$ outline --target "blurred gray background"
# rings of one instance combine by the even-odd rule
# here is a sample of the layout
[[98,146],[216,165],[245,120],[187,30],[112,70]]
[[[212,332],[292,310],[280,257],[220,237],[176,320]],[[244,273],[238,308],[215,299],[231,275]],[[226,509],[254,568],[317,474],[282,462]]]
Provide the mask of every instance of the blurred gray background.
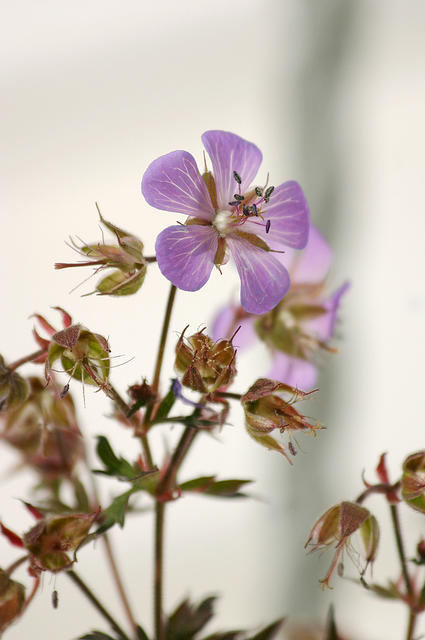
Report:
[[[167,516],[166,610],[171,610],[185,595],[221,594],[215,628],[255,626],[285,614],[321,622],[333,601],[341,630],[352,638],[399,640],[405,632],[405,612],[401,606],[379,601],[348,581],[334,580],[334,591],[322,592],[317,584],[330,563],[330,555],[306,558],[303,546],[315,518],[333,503],[354,498],[362,490],[361,473],[371,480],[380,453],[387,450],[394,475],[407,454],[423,447],[423,376],[424,348],[425,3],[421,0],[218,0],[99,1],[79,2],[14,0],[2,4],[1,48],[1,171],[2,287],[1,352],[9,362],[33,350],[30,314],[36,311],[57,322],[51,305],[61,305],[71,312],[75,320],[109,337],[113,353],[135,358],[112,372],[119,389],[152,372],[156,337],[168,286],[153,265],[141,293],[131,299],[81,298],[93,283],[68,294],[83,277],[80,271],[54,272],[53,263],[75,257],[64,243],[70,234],[91,242],[101,237],[94,202],[98,201],[105,217],[140,236],[151,254],[157,233],[175,221],[173,214],[151,210],[140,195],[140,179],[151,159],[175,149],[186,149],[202,162],[201,133],[211,128],[230,130],[256,143],[264,151],[260,179],[269,171],[274,184],[294,178],[304,186],[314,220],[334,247],[334,262],[329,280],[334,288],[348,277],[353,286],[344,300],[336,343],[341,353],[324,361],[317,395],[307,409],[328,426],[318,439],[304,438],[293,469],[277,455],[261,449],[245,435],[241,413],[235,410],[219,438],[200,437],[181,477],[212,473],[257,479],[254,501],[225,503],[193,497],[170,506]],[[20,623],[6,633],[11,640],[33,637],[70,640],[94,627],[106,627],[63,575],[45,576],[40,593]],[[150,630],[152,521],[146,514],[115,533],[113,542],[140,621]],[[199,293],[179,293],[172,324],[173,337],[188,323],[195,329],[211,321],[215,308],[238,290],[237,274],[229,266],[221,279],[217,272]],[[30,473],[10,474],[18,459],[2,446],[1,518],[13,529],[23,532],[31,523],[19,500],[35,480]],[[85,409],[80,388],[71,386],[81,400],[80,417],[90,441],[104,430],[123,453],[134,455],[135,440],[108,419],[109,408],[99,395],[87,390]],[[119,604],[99,544],[80,553],[78,570],[122,620]],[[385,506],[377,497],[369,505],[383,524],[382,547],[374,571],[374,579],[396,578],[399,572]],[[267,353],[259,350],[240,357],[240,389],[265,372]],[[411,550],[424,528],[424,518],[411,512],[403,518]],[[16,555],[5,539],[0,541],[0,566],[7,566]],[[172,374],[172,343],[170,339],[164,381]],[[51,607],[51,592],[56,587],[61,601],[56,612]],[[164,454],[164,437],[155,440],[157,456]],[[347,558],[346,575],[357,575]]]

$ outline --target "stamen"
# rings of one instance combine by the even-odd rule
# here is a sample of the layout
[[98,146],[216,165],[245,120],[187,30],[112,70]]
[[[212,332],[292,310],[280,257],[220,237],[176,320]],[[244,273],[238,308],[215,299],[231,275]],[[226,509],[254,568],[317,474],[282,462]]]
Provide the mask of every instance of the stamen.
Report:
[[231,206],[235,206],[239,205],[239,203],[236,199],[236,201],[229,202],[228,204]]
[[245,205],[243,205],[243,214],[248,217],[249,215],[250,217],[250,212],[249,207],[248,207]]
[[264,195],[264,199],[266,203],[268,203],[271,195],[273,192],[275,188],[274,186],[271,186],[267,188]]
[[256,204],[255,203],[251,205],[251,209],[252,213],[256,216],[258,216],[258,213]]
[[259,187],[256,187],[255,190],[256,195],[261,198],[263,195],[263,189]]
[[269,233],[271,224],[271,220],[269,220],[271,219],[267,220],[265,229],[266,233]]
[[234,196],[235,200],[242,201],[244,200],[244,196],[240,194],[234,194]]
[[240,176],[239,175],[236,171],[233,171],[233,176],[236,182],[240,185],[242,181]]

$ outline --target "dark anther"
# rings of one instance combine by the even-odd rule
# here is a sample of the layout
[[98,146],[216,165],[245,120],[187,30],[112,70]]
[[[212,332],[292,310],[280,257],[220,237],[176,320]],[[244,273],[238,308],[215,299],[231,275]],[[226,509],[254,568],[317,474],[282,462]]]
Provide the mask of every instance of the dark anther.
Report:
[[244,200],[244,196],[239,194],[234,194],[235,201],[236,200],[240,201]]
[[251,205],[251,210],[254,215],[257,216],[258,216],[257,206],[254,204]]
[[239,175],[236,171],[233,171],[233,176],[235,180],[238,184],[241,184],[242,181],[240,176]]
[[269,233],[271,224],[271,220],[269,220],[271,219],[267,220],[265,229],[266,233]]
[[69,384],[66,384],[63,388],[60,394],[60,398],[63,399],[67,394],[69,390]]
[[274,190],[275,187],[273,186],[271,186],[266,189],[265,194],[264,194],[266,199],[269,199]]
[[255,192],[258,197],[262,197],[263,193],[263,191],[260,187],[256,187],[255,190]]
[[236,199],[236,201],[234,201],[227,203],[231,206],[235,206],[240,204],[239,203]]
[[248,207],[245,205],[243,205],[243,214],[248,217],[249,215],[250,217],[250,212],[249,207]]

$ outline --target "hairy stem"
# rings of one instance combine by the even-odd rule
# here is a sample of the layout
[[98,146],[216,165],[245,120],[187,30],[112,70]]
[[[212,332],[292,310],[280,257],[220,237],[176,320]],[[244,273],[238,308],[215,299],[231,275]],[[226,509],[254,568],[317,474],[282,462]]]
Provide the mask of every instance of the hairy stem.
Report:
[[121,640],[130,640],[129,638],[122,629],[101,603],[84,581],[72,570],[64,572],[74,583],[103,617],[110,625],[113,630],[119,635]]

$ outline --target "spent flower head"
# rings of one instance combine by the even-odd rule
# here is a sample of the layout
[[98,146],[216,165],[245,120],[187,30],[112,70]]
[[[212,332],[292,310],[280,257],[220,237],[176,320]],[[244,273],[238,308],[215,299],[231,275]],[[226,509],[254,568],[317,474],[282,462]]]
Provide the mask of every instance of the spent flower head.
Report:
[[188,291],[199,290],[208,280],[215,264],[219,270],[227,262],[230,252],[235,262],[241,281],[241,304],[246,311],[256,314],[268,312],[282,299],[289,289],[289,278],[287,270],[275,256],[286,247],[301,249],[306,245],[309,225],[308,206],[299,184],[291,180],[278,186],[251,186],[262,160],[262,154],[256,146],[234,134],[222,131],[208,131],[201,137],[212,164],[212,174],[207,168],[202,176],[192,155],[185,151],[174,151],[153,161],[145,172],[142,182],[142,193],[149,204],[159,209],[188,215],[185,223],[169,227],[160,233],[156,242],[156,256],[161,273],[179,288]]
[[25,602],[25,587],[21,584],[11,579],[6,571],[0,568],[0,634],[22,613]]
[[309,553],[322,549],[332,547],[336,549],[333,560],[327,574],[324,579],[320,581],[323,586],[328,587],[332,575],[344,550],[353,551],[351,541],[353,534],[359,533],[366,564],[361,571],[362,576],[368,565],[375,560],[379,541],[379,528],[375,517],[365,508],[354,502],[343,501],[327,510],[315,523],[305,545]]
[[143,242],[135,236],[104,219],[98,209],[101,223],[116,236],[117,245],[105,244],[104,242],[95,244],[84,244],[78,245],[71,237],[71,245],[85,260],[74,263],[55,263],[55,269],[61,269],[71,267],[91,266],[95,268],[94,275],[108,269],[114,270],[99,281],[96,286],[95,291],[91,292],[100,295],[121,296],[135,294],[142,285],[146,274],[147,262],[143,255]]

